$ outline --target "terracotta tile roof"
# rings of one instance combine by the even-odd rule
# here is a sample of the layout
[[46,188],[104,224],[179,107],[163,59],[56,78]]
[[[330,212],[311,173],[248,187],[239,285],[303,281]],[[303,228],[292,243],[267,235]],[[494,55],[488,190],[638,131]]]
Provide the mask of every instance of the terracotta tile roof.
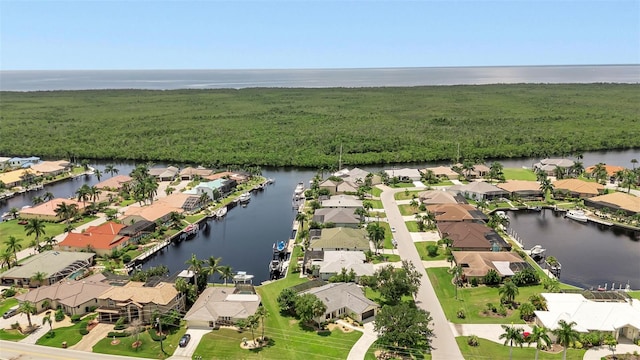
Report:
[[[604,165],[604,167],[606,171],[609,176],[614,176],[616,172],[621,171],[627,169],[624,167],[620,166]],[[589,174],[593,172],[595,168],[595,166],[590,166],[585,169],[585,173]]]
[[587,200],[590,202],[599,203],[605,205],[611,204],[616,207],[632,212],[640,212],[640,198],[632,195],[620,192],[615,192],[609,194],[593,197]]
[[38,215],[49,216],[55,216],[55,210],[59,204],[66,203],[67,205],[76,204],[79,210],[84,209],[85,205],[81,202],[72,199],[56,198],[44,203],[39,204],[33,207],[23,209],[19,212],[22,214]]
[[58,243],[60,247],[86,248],[90,246],[95,249],[112,249],[125,242],[130,238],[127,236],[117,235],[125,226],[124,224],[119,224],[112,222],[107,222],[98,226],[92,226],[86,229],[85,233],[69,233],[62,242]]
[[60,160],[56,161],[45,161],[35,164],[31,165],[31,169],[37,173],[46,174],[55,172],[62,171],[70,166],[69,162],[65,160]]
[[491,244],[488,238],[496,234],[494,230],[482,224],[470,222],[441,222],[436,224],[443,238],[447,237],[453,240],[453,248],[480,248],[491,249]]
[[455,197],[455,195],[450,192],[438,190],[430,190],[419,193],[419,198],[422,203],[427,204],[442,204],[447,203],[456,204],[458,203]]
[[577,179],[565,179],[561,180],[558,180],[553,183],[555,190],[567,190],[571,192],[582,194],[597,195],[601,193],[604,189],[604,185],[594,182],[589,182]]
[[222,172],[213,174],[206,176],[204,176],[205,179],[212,180],[216,180],[225,177],[231,177],[234,173],[226,171],[227,172]]
[[473,206],[468,204],[458,204],[447,203],[443,204],[426,205],[429,212],[434,213],[437,221],[459,221],[481,219],[487,218]]
[[521,257],[514,253],[510,252],[500,252],[468,251],[452,251],[453,256],[457,265],[467,264],[463,267],[463,271],[466,276],[478,277],[486,275],[489,269],[497,270],[495,264],[494,266],[493,261],[515,263],[523,263],[525,262]]
[[125,212],[123,217],[134,216],[139,216],[149,221],[155,222],[156,220],[161,218],[165,216],[174,211],[180,213],[184,211],[183,209],[169,206],[162,202],[155,202],[148,206],[140,207],[134,206],[130,206]]
[[145,304],[152,303],[160,305],[166,305],[175,299],[178,293],[173,284],[169,283],[161,282],[154,287],[145,287],[143,282],[130,282],[123,286],[115,286],[98,296],[98,299],[110,299],[116,302],[133,302],[141,304]]
[[129,182],[132,181],[132,177],[125,175],[116,175],[99,183],[95,185],[98,188],[102,189],[106,188],[115,189],[121,189],[123,185],[124,184]]

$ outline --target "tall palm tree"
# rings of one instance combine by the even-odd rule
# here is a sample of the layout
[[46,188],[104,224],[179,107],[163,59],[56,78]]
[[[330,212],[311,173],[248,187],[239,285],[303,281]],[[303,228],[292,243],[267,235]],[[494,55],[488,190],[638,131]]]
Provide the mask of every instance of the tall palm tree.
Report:
[[603,163],[599,163],[594,166],[594,167],[592,171],[592,175],[596,180],[599,184],[605,182],[608,175],[605,164]]
[[9,270],[14,262],[15,258],[15,254],[12,252],[7,248],[4,252],[0,253],[0,263],[4,265],[5,263],[7,266]]
[[37,205],[43,203],[44,201],[44,199],[42,197],[38,196],[34,196],[32,199],[32,203],[33,205]]
[[42,197],[43,200],[45,201],[49,201],[55,198],[54,194],[51,192],[46,192]]
[[78,201],[82,201],[84,206],[85,204],[86,206],[86,202],[90,197],[90,188],[87,184],[83,184],[79,189],[77,189],[75,193]]
[[503,284],[498,290],[498,291],[501,296],[501,301],[507,303],[513,303],[516,297],[519,293],[519,288],[514,282],[509,279],[507,279]]
[[16,253],[22,249],[21,239],[19,239],[13,236],[9,236],[4,242],[6,246],[6,251],[12,253],[14,258],[17,259]]
[[210,256],[207,260],[207,267],[205,271],[208,276],[212,276],[220,273],[220,269],[221,267],[220,263],[222,259],[219,257],[217,258],[213,256]]
[[549,178],[545,176],[540,182],[540,189],[546,199],[551,193],[552,195],[554,188],[554,187]]
[[98,188],[95,186],[91,186],[89,189],[89,195],[92,201],[94,205],[99,198],[102,193],[102,191]]
[[457,296],[457,289],[461,279],[463,275],[463,270],[461,266],[460,265],[456,265],[450,269],[450,271],[454,277],[455,297],[456,301],[458,299]]
[[101,180],[102,176],[103,175],[101,171],[97,169],[95,169],[94,172],[94,176],[97,178],[98,182]]
[[224,282],[224,285],[227,285],[227,280],[229,280],[233,279],[233,272],[231,266],[225,265],[219,267],[219,273]]
[[255,313],[255,316],[259,318],[261,325],[261,342],[265,341],[264,340],[264,336],[265,326],[264,322],[266,317],[268,316],[268,312],[266,310],[264,306],[259,306]]
[[199,293],[198,288],[198,278],[201,273],[202,273],[203,269],[203,265],[204,261],[197,258],[195,254],[192,254],[191,258],[185,262],[185,264],[189,265],[189,270],[194,272],[195,284],[196,294],[198,294]]
[[513,345],[519,345],[521,348],[524,341],[523,331],[524,332],[523,328],[517,328],[513,326],[503,325],[500,326],[506,331],[498,337],[500,339],[504,339],[504,345],[509,344],[510,348],[509,354],[509,358],[512,359],[512,353]]
[[47,280],[47,273],[46,273],[39,271],[38,270],[30,279],[31,283],[36,282],[38,285],[38,287],[43,285],[42,284]]
[[637,181],[637,177],[636,172],[625,169],[623,173],[621,185],[622,188],[627,187],[627,192],[630,193],[630,187],[636,183]]
[[300,223],[299,230],[300,228],[300,230],[304,228],[304,223],[307,219],[307,217],[305,213],[303,212],[298,212],[296,215],[295,220]]
[[34,234],[36,240],[39,240],[40,236],[45,234],[45,223],[43,220],[36,218],[32,218],[34,219],[29,219],[24,229],[26,233],[27,236]]
[[575,341],[579,341],[579,332],[572,328],[577,325],[574,321],[568,323],[564,320],[558,320],[558,327],[551,332],[557,337],[559,343],[564,347],[563,352],[563,360],[566,360],[566,356],[569,345]]
[[20,305],[18,309],[19,312],[24,313],[27,315],[28,320],[29,328],[33,327],[31,320],[31,314],[35,314],[37,310],[35,306],[32,302],[27,301],[23,301]]
[[116,173],[117,175],[119,171],[118,169],[113,166],[115,165],[110,164],[108,165],[106,165],[104,172],[108,174],[111,174],[112,178]]
[[579,177],[584,171],[584,166],[582,162],[580,161],[576,161],[572,167],[571,170],[573,174],[577,177]]
[[252,341],[255,345],[255,339],[254,330],[258,327],[260,319],[259,318],[256,313],[253,315],[249,316],[246,321],[247,327],[249,327],[251,331],[252,335]]
[[539,350],[551,344],[551,340],[548,334],[550,330],[543,326],[534,325],[531,332],[527,338],[527,341],[529,345],[534,342],[536,343],[536,347],[535,360],[538,360]]
[[180,229],[183,225],[182,220],[186,217],[182,214],[177,212],[178,211],[174,211],[170,213],[170,219],[171,227],[175,229]]
[[19,213],[19,209],[15,207],[12,207],[9,211],[14,220],[17,219]]
[[469,161],[470,160],[465,160],[462,165],[462,170],[465,174],[465,178],[470,179],[468,178],[472,175],[471,174],[475,169],[473,162]]
[[376,250],[376,256],[378,253],[378,249],[380,246],[385,237],[385,229],[377,223],[370,223],[367,227],[367,232],[371,240],[375,244]]

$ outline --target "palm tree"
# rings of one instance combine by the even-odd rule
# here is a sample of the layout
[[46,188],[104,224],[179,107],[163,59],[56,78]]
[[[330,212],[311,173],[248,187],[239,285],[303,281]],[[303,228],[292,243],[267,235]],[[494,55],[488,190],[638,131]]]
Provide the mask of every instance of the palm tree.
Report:
[[605,164],[603,163],[599,163],[594,166],[594,167],[592,171],[592,175],[596,180],[599,184],[605,182],[608,175]]
[[16,253],[22,249],[21,239],[19,239],[13,236],[9,236],[4,242],[6,246],[6,252],[8,252],[12,253],[14,258],[17,260],[17,256]]
[[33,205],[37,205],[43,203],[44,201],[42,197],[38,196],[34,196],[32,199],[32,203]]
[[46,192],[42,197],[43,200],[45,201],[49,201],[55,198],[54,194],[50,192]]
[[32,218],[34,219],[29,219],[27,223],[24,228],[27,236],[29,236],[33,234],[35,234],[35,239],[38,240],[40,236],[45,234],[45,223],[43,220],[36,218]]
[[378,253],[378,249],[380,246],[385,237],[385,229],[377,223],[370,223],[367,227],[367,232],[371,240],[375,244],[376,250],[376,256]]
[[532,330],[527,338],[527,341],[529,345],[534,342],[536,343],[536,347],[535,360],[539,360],[538,359],[539,350],[551,344],[551,340],[548,334],[549,333],[549,329],[543,326],[533,325]]
[[186,217],[180,213],[176,212],[178,211],[174,211],[170,213],[170,219],[171,227],[175,229],[180,229],[182,226],[182,220]]
[[[43,326],[48,323],[50,327],[50,330],[52,330],[52,322],[51,317],[52,316],[48,315],[44,317],[43,316],[42,323]],[[43,306],[44,308],[44,305]]]
[[252,341],[255,346],[255,339],[254,330],[258,327],[260,319],[259,318],[256,313],[253,315],[249,316],[246,321],[247,321],[247,327],[249,327],[251,331],[252,335]]
[[564,178],[565,173],[565,169],[561,167],[557,166],[556,166],[554,170],[554,174],[555,174],[557,180],[560,180]]
[[521,348],[524,341],[523,331],[525,331],[521,328],[517,328],[513,326],[501,325],[505,332],[499,336],[499,339],[504,339],[504,345],[509,344],[510,347],[509,358],[512,359],[512,353],[513,345],[519,345]]
[[462,170],[465,174],[465,178],[469,178],[471,174],[475,169],[473,162],[469,161],[470,160],[465,160],[462,165]]
[[82,201],[84,206],[85,204],[86,206],[86,202],[90,197],[90,188],[87,184],[83,184],[75,193],[78,201]]
[[463,275],[463,270],[461,266],[460,265],[456,265],[449,270],[454,277],[455,297],[456,301],[458,299],[457,296],[457,289]]
[[91,186],[89,189],[89,195],[93,203],[95,204],[98,199],[99,199],[100,195],[102,192],[100,189],[95,186]]
[[30,279],[31,283],[36,282],[38,283],[38,287],[42,285],[47,279],[47,273],[46,273],[39,271],[38,270]]
[[264,306],[259,306],[259,307],[254,315],[260,319],[261,327],[261,342],[264,342],[264,335],[265,327],[264,323],[265,319],[268,315],[268,313],[265,308]]
[[108,165],[106,165],[104,172],[111,175],[113,178],[113,175],[118,174],[119,170],[118,169],[113,166],[115,165],[110,164]]
[[53,248],[57,243],[57,241],[55,237],[49,236],[44,238],[45,246],[49,248],[49,249],[53,249]]
[[302,212],[298,212],[296,215],[295,220],[300,223],[299,229],[303,229],[304,227],[304,223],[307,219],[307,218],[306,214]]
[[580,161],[576,161],[572,167],[571,170],[576,177],[579,177],[584,171],[584,166],[582,162]]
[[505,303],[513,303],[516,297],[519,293],[519,288],[514,282],[507,278],[499,289],[498,291],[501,296],[501,301]]
[[37,310],[34,304],[28,301],[23,301],[20,305],[18,309],[19,312],[24,313],[27,315],[28,320],[29,328],[33,327],[31,320],[31,314],[35,314]]
[[546,198],[551,194],[553,193],[554,186],[551,182],[549,178],[545,176],[540,182],[540,189],[542,192],[545,198]]
[[624,170],[621,185],[622,188],[627,187],[627,192],[630,193],[630,187],[636,183],[637,181],[637,177],[635,172],[633,171],[628,170]]
[[231,266],[225,265],[219,267],[219,273],[222,280],[223,278],[224,284],[225,285],[227,285],[227,280],[229,280],[233,279],[233,274]]
[[222,260],[220,257],[216,258],[214,256],[210,256],[207,260],[207,267],[205,271],[208,276],[212,276],[220,273],[220,266],[221,268],[220,261]]
[[566,360],[566,356],[569,345],[575,341],[579,341],[579,332],[572,328],[577,325],[574,321],[568,323],[564,320],[558,320],[558,327],[551,332],[557,337],[559,343],[564,347],[563,352],[563,360]]
[[12,264],[13,263],[15,258],[15,254],[7,249],[5,249],[5,251],[1,253],[0,254],[0,263],[4,265],[5,264],[7,265],[8,269],[10,269]]
[[41,248],[40,245],[38,241],[34,239],[33,239],[29,242],[28,247],[29,248],[33,248],[35,252],[34,251],[34,255],[36,251],[37,253],[41,252]]
[[19,213],[19,209],[15,207],[12,207],[9,211],[9,212],[12,216],[14,220],[17,219]]
[[191,258],[185,262],[185,264],[189,265],[188,271],[189,270],[194,272],[196,294],[198,294],[198,277],[201,273],[202,272],[203,260],[197,259],[196,255],[194,254],[193,253]]
[[96,169],[94,171],[94,176],[98,179],[96,180],[100,181],[102,177],[102,172],[100,170]]

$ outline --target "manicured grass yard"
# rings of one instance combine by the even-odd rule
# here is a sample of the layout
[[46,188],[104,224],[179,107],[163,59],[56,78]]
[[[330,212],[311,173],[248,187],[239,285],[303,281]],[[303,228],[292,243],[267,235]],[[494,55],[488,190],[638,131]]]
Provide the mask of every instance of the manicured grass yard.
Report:
[[421,260],[431,261],[440,260],[446,260],[447,256],[446,253],[446,249],[440,246],[438,246],[438,254],[432,258],[428,253],[427,246],[432,245],[437,245],[437,242],[429,241],[423,241],[421,242],[415,242],[414,244],[420,256]]
[[401,257],[399,255],[391,254],[381,254],[377,256],[374,256],[373,260],[373,264],[376,264],[384,262],[396,262],[401,261]]
[[377,219],[386,218],[386,213],[384,212],[375,211],[371,211],[368,216],[374,218],[379,218]]
[[402,205],[398,205],[401,215],[406,216],[414,215],[419,212],[419,208],[417,207],[412,206],[408,204],[400,204]]
[[376,187],[372,187],[370,191],[368,192],[374,197],[379,197],[381,195],[382,191],[382,190]]
[[93,352],[100,353],[133,357],[138,357],[156,359],[164,359],[169,357],[178,347],[179,340],[186,331],[186,327],[182,325],[179,329],[175,329],[172,333],[168,334],[166,339],[163,342],[164,349],[167,354],[162,353],[160,342],[152,339],[147,331],[140,334],[139,338],[142,343],[140,347],[136,349],[132,348],[132,344],[137,340],[135,336],[115,338],[121,342],[116,345],[111,345],[112,338],[106,337],[98,342],[93,348]]
[[384,209],[384,207],[381,200],[372,199],[368,199],[363,201],[371,204],[373,209]]
[[[370,347],[365,355],[365,360],[378,360],[375,356],[375,352],[380,348],[376,341],[371,347]],[[428,360],[432,359],[431,354],[416,354],[414,358],[419,359]],[[396,358],[391,358],[394,359]]]
[[631,291],[627,293],[629,296],[635,299],[640,299],[640,291]]
[[16,305],[18,305],[18,301],[14,298],[12,297],[0,302],[0,314],[3,314],[12,307]]
[[[510,350],[509,346],[502,345],[485,339],[479,338],[478,342],[479,346],[473,347],[468,345],[466,336],[461,337],[457,337],[456,340],[465,359],[509,359],[509,354]],[[530,360],[535,358],[535,346],[527,347],[527,344],[523,344],[523,347],[514,346],[512,355],[514,360]],[[583,359],[586,350],[569,349],[567,352],[567,360],[576,360]],[[549,353],[541,350],[537,359],[544,360],[562,359],[562,352],[556,353]]]
[[413,199],[415,194],[416,200],[417,201],[418,194],[424,190],[419,190],[421,191],[417,191],[399,192],[394,194],[394,199],[397,200],[409,200]]
[[535,174],[532,170],[528,169],[520,168],[504,168],[503,171],[506,180],[525,180],[536,181],[537,179]]
[[[267,311],[265,336],[271,340],[271,344],[260,350],[251,351],[241,349],[240,344],[243,337],[251,338],[251,331],[240,333],[234,330],[224,329],[214,331],[204,336],[194,353],[206,359],[310,359],[345,358],[353,345],[361,335],[361,332],[344,333],[340,330],[335,330],[329,334],[320,335],[315,332],[302,329],[295,318],[280,315],[277,300],[278,296],[283,289],[308,281],[306,278],[300,278],[298,273],[292,273],[293,266],[290,265],[288,277],[256,288]],[[261,333],[261,327],[254,332],[257,338]],[[293,261],[297,258],[294,252]]]
[[20,333],[16,328],[16,330],[10,329],[0,329],[0,340],[15,341],[19,341],[27,337],[27,335],[24,335]]
[[[27,248],[31,240],[35,239],[35,235],[26,236],[24,225],[17,224],[19,220],[9,220],[11,221],[0,222],[0,239],[4,239],[0,244],[0,252],[4,252],[6,248],[6,244],[4,242],[9,236],[13,236],[20,240],[23,249]],[[40,237],[40,242],[45,237],[58,235],[64,232],[65,227],[68,226],[63,222],[57,223],[45,222],[45,235]],[[94,216],[83,217],[82,221],[73,222],[72,225],[76,227],[98,218]]]
[[418,232],[420,231],[418,225],[419,224],[415,221],[406,221],[405,224],[409,232]]
[[[62,342],[66,341],[68,347],[72,346],[76,344],[82,339],[83,335],[80,334],[80,329],[86,328],[89,320],[83,320],[71,326],[51,330],[44,335],[44,336],[37,340],[36,344],[39,345],[62,348]],[[53,333],[52,337],[48,336]],[[50,325],[45,325],[43,326],[47,327]]]
[[191,224],[196,222],[206,216],[204,215],[206,214],[197,214],[193,215],[189,215],[185,216],[185,220],[189,222]]

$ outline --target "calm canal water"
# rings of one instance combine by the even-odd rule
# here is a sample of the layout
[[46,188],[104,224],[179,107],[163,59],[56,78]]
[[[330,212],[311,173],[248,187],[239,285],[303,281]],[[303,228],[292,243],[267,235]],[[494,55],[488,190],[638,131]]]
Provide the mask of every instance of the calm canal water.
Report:
[[[186,268],[185,262],[194,252],[201,260],[213,256],[222,258],[222,264],[231,266],[236,271],[246,271],[255,276],[256,283],[267,280],[269,275],[267,266],[271,258],[272,244],[277,241],[288,239],[291,235],[291,227],[295,214],[292,208],[291,199],[294,188],[299,181],[307,182],[316,174],[313,169],[263,169],[263,176],[275,179],[275,184],[268,186],[264,192],[254,193],[247,207],[237,207],[230,210],[223,221],[207,221],[208,227],[192,239],[171,247],[153,257],[145,264],[145,268],[161,264],[168,266],[172,274]],[[520,219],[525,220],[529,214],[519,214],[512,217],[512,226],[525,240],[528,247],[537,244],[545,246],[550,254],[556,256],[564,264],[562,279],[575,285],[592,286],[614,281],[626,283],[628,279],[633,288],[640,288],[640,270],[636,264],[640,262],[640,244],[624,237],[620,237],[609,229],[601,230],[592,225],[568,224],[562,219],[556,222],[542,222],[534,216],[530,215],[532,226],[520,228]],[[25,205],[30,205],[33,196],[41,196],[49,190],[57,197],[71,197],[82,184],[95,185],[98,181],[94,176],[83,176],[76,179],[50,185],[41,190],[21,195],[0,203],[0,214],[14,207],[20,208]],[[633,158],[640,159],[640,150],[593,152],[583,154],[586,165],[599,162],[627,166]],[[580,243],[568,242],[577,249],[563,253],[544,242],[551,238],[544,234],[551,229],[559,234],[572,231],[570,226],[577,226],[584,231],[580,233]],[[533,159],[498,160],[506,167],[530,166],[537,160]],[[129,174],[134,167],[135,163],[116,163],[120,174]],[[425,167],[437,164],[401,164],[396,167]],[[101,161],[90,166],[102,170],[111,162]],[[584,260],[582,266],[573,266],[571,258]],[[608,236],[626,241],[599,241]],[[362,168],[376,172],[384,166]],[[597,257],[599,264],[614,264],[610,267],[602,267],[593,261]],[[559,239],[569,239],[560,234]],[[618,268],[627,269],[621,273]],[[574,270],[578,275],[573,278]],[[388,165],[383,168],[393,167]]]
[[566,218],[560,213],[556,214],[551,210],[544,210],[540,212],[528,211],[509,211],[510,221],[509,227],[515,231],[527,249],[539,244],[546,249],[546,256],[555,256],[562,265],[560,279],[564,282],[581,287],[588,288],[608,285],[609,289],[614,282],[617,289],[620,284],[624,286],[629,283],[632,289],[640,289],[640,247],[639,234],[589,222],[583,223]]

